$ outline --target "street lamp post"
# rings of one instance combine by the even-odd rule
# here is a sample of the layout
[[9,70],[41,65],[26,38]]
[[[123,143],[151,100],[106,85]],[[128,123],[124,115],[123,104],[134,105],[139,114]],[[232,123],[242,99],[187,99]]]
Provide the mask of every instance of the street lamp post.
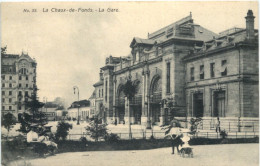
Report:
[[77,125],[81,124],[79,122],[79,105],[80,107],[79,102],[79,88],[76,86],[73,87],[74,91],[74,95],[77,88],[78,94],[78,112]]

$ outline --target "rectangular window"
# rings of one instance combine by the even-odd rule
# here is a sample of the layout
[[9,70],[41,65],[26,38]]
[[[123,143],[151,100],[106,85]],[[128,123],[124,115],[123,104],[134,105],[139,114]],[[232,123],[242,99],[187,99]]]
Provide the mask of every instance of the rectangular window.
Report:
[[2,98],[2,103],[6,102],[5,101],[5,98]]
[[12,84],[9,84],[9,88],[13,87],[12,86]]
[[227,74],[227,60],[222,60],[221,67],[221,74],[222,76],[226,76]]
[[26,88],[28,88],[28,84],[26,84]]
[[190,81],[194,81],[194,67],[191,67],[190,70]]
[[170,93],[170,64],[168,61],[167,66],[167,80],[166,93]]
[[9,96],[13,95],[12,94],[12,91],[9,91]]
[[200,79],[204,79],[204,65],[201,65],[200,68]]
[[5,110],[5,106],[2,106],[2,110]]
[[25,91],[25,96],[29,96],[28,93],[28,91]]
[[2,83],[2,87],[5,87],[5,83]]
[[9,98],[9,103],[12,103],[12,98]]
[[23,87],[22,86],[21,82],[20,84],[19,82],[19,88]]
[[215,77],[215,63],[211,63],[210,66],[210,74],[212,78]]
[[26,76],[26,80],[28,80],[28,76]]
[[12,106],[9,106],[9,110],[12,110]]
[[2,80],[5,80],[5,75],[2,75]]
[[22,80],[22,76],[19,76],[19,80]]
[[5,91],[2,91],[2,96],[6,95],[5,94]]
[[12,80],[12,76],[9,76],[9,80]]
[[18,106],[19,111],[20,110],[22,109],[22,108],[20,104]]

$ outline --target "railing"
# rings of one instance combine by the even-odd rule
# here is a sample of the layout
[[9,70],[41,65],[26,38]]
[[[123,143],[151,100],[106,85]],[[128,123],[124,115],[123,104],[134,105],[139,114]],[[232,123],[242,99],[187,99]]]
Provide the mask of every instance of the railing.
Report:
[[[233,121],[229,122],[223,121],[220,125],[221,130],[224,130],[228,132],[240,132],[238,131],[247,132],[255,132],[259,131],[259,123],[255,122],[246,122],[240,121],[242,122],[237,121]],[[215,122],[213,122],[207,123],[202,121],[198,126],[198,129],[205,130],[216,130],[216,127]]]
[[[129,140],[129,138],[134,139],[150,139],[152,135],[154,139],[161,139],[165,138],[165,132],[161,131],[154,131],[148,130],[150,131],[136,132],[132,132],[130,136],[129,132],[122,132],[116,133],[118,132],[113,132],[113,133],[118,135],[121,140]],[[259,132],[228,132],[226,138],[236,139],[241,138],[252,138],[259,137]],[[192,136],[190,137],[195,138],[201,138],[216,139],[220,139],[222,138],[219,132],[197,132]],[[88,139],[89,135],[88,137],[85,132],[81,134],[69,134],[67,137],[67,139],[72,140],[78,140],[82,137],[86,137]]]

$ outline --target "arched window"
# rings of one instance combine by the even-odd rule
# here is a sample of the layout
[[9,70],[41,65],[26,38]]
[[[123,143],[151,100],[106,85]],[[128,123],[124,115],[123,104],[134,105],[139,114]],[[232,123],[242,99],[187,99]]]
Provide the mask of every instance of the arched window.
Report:
[[20,74],[24,74],[24,75],[28,73],[28,69],[24,68],[21,68],[19,71]]

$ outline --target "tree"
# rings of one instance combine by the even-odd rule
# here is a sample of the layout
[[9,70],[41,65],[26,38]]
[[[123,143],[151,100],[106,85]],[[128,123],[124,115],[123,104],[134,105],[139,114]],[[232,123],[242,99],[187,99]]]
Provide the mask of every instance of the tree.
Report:
[[55,135],[56,139],[58,140],[63,139],[61,140],[65,140],[67,136],[70,129],[72,129],[73,126],[71,124],[64,122],[59,122],[57,127],[57,131]]
[[136,89],[138,89],[136,87],[130,79],[126,80],[128,81],[123,85],[123,91],[126,97],[129,99],[133,98],[136,93]]
[[37,97],[37,90],[38,90],[36,86],[34,86],[34,89],[32,94],[30,95],[32,96],[24,96],[28,99],[31,99],[26,101],[25,102],[25,106],[30,113],[31,114],[25,113],[21,116],[20,121],[21,125],[19,130],[17,130],[24,133],[28,133],[31,129],[33,127],[35,128],[37,133],[41,135],[44,131],[44,125],[47,124],[47,119],[45,115],[41,110],[40,112],[40,108],[43,107],[44,103],[40,102],[39,101]]
[[9,133],[10,129],[14,127],[12,126],[16,124],[16,120],[13,114],[9,113],[8,113],[2,116],[2,120],[0,121],[2,121],[1,126],[2,126],[7,129],[9,135]]
[[100,138],[105,138],[106,135],[108,135],[107,131],[106,124],[100,124],[100,119],[99,121],[98,117],[94,117],[94,118],[90,123],[90,125],[86,127],[87,134],[91,136],[90,137],[94,139],[96,143]]
[[7,46],[3,47],[1,47],[1,54],[6,54]]

